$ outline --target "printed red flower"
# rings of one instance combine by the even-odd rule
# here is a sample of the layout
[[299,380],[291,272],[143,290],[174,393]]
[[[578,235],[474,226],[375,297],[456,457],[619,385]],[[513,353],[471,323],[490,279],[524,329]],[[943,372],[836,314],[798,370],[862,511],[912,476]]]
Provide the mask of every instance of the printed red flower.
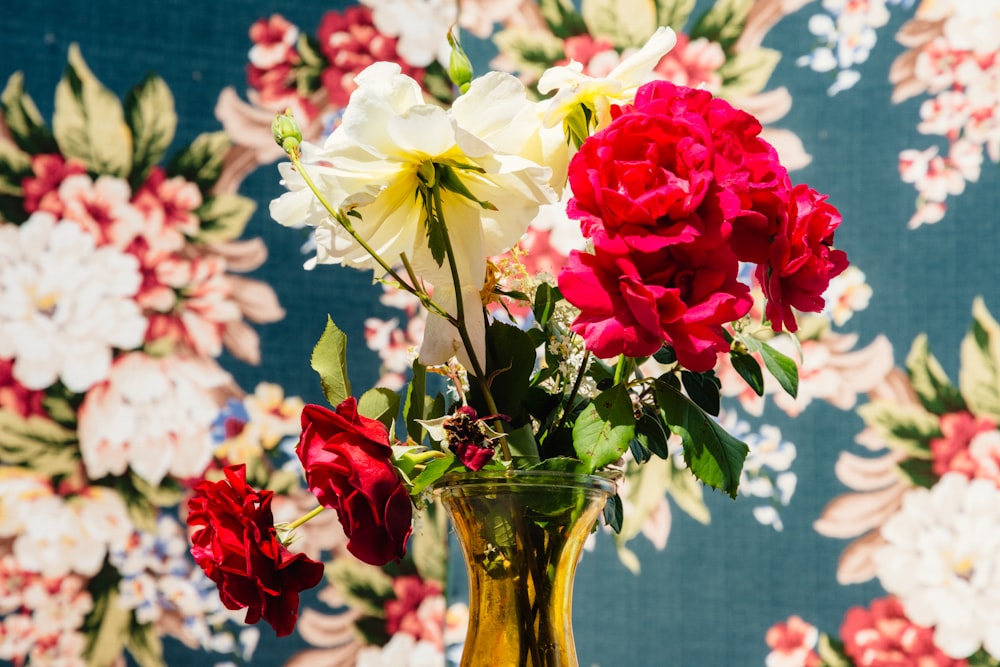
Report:
[[784,328],[792,332],[798,330],[793,309],[806,312],[820,312],[825,304],[823,295],[831,280],[848,267],[846,252],[832,248],[834,232],[841,222],[840,213],[826,201],[826,197],[804,184],[794,187],[789,205],[788,225],[771,239],[767,262],[758,266],[756,276],[767,298],[766,314],[774,330],[780,331]]
[[436,612],[434,603],[443,602],[441,585],[432,580],[424,580],[417,576],[410,575],[393,578],[392,586],[395,597],[385,603],[386,632],[391,635],[404,631],[419,640],[430,641],[443,648],[442,620]]
[[86,166],[74,157],[67,161],[59,154],[38,154],[31,157],[31,168],[34,176],[23,178],[22,183],[25,210],[28,214],[41,210],[51,213],[58,218],[63,218],[64,203],[59,198],[58,187],[67,176],[86,174]]
[[933,458],[933,470],[936,475],[943,475],[948,472],[959,472],[969,478],[984,477],[991,478],[1000,483],[1000,475],[996,474],[996,445],[998,437],[997,423],[988,417],[978,417],[968,412],[963,411],[941,415],[939,422],[942,437],[930,439],[930,447]]
[[902,605],[894,596],[874,600],[869,608],[853,607],[846,614],[840,631],[845,652],[857,667],[966,667],[966,659],[951,659],[933,644],[933,629],[916,625],[905,616]]
[[412,503],[391,460],[392,452],[386,427],[377,421],[358,414],[356,398],[349,397],[338,406],[335,412],[317,405],[307,405],[302,412],[302,432],[297,452],[305,471],[307,485],[323,506],[336,510],[348,540],[347,549],[362,561],[375,565],[381,565],[403,556],[407,540],[411,531]]
[[49,416],[44,407],[45,392],[41,390],[30,390],[21,385],[13,376],[14,359],[0,359],[0,409],[6,409],[21,417],[42,416]]
[[292,554],[277,538],[271,508],[273,493],[269,491],[257,491],[246,483],[245,465],[224,468],[225,478],[216,482],[205,480],[198,483],[188,504],[189,512],[186,523],[193,528],[191,552],[196,562],[218,586],[222,602],[229,610],[247,608],[246,623],[256,623],[262,618],[272,626],[278,636],[289,635],[294,628],[298,617],[299,593],[317,585],[323,576],[323,565],[300,553]]
[[777,623],[767,631],[765,641],[772,650],[767,657],[766,664],[770,667],[819,667],[823,662],[814,650],[817,643],[819,634],[817,628],[796,615],[792,615],[785,623]]

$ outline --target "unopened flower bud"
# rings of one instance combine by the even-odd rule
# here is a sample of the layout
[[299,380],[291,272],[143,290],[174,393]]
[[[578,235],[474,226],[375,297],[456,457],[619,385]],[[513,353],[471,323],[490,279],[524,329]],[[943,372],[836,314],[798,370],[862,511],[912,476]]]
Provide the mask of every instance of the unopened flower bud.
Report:
[[464,94],[468,89],[473,77],[473,68],[470,60],[462,48],[457,37],[455,35],[452,30],[449,30],[447,37],[451,50],[449,61],[448,73],[451,80],[459,89],[460,92]]
[[277,114],[272,123],[272,135],[277,144],[288,154],[297,153],[302,140],[302,136],[300,128],[292,113],[291,109],[287,109],[284,113]]

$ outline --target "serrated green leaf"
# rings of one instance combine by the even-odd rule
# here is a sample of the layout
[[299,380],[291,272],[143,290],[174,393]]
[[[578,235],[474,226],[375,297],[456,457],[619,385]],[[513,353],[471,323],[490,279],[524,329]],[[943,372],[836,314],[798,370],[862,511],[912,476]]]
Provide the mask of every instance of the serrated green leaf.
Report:
[[15,72],[9,78],[4,90],[0,96],[0,108],[3,112],[3,122],[17,146],[23,151],[29,154],[49,154],[58,152],[58,146],[52,133],[45,123],[32,98],[24,92],[24,77],[22,72]]
[[665,460],[669,455],[669,436],[665,427],[660,419],[645,406],[636,421],[636,437],[645,448],[653,454]]
[[982,298],[977,296],[973,304],[973,322],[960,347],[961,366],[959,376],[959,388],[971,411],[978,416],[988,416],[1000,422],[1000,327],[988,311]]
[[360,398],[358,404],[358,410],[361,415],[381,422],[387,429],[391,429],[399,413],[401,399],[398,393],[384,387],[376,387],[365,392]]
[[758,362],[752,355],[734,350],[730,354],[730,360],[734,368],[754,392],[759,396],[763,396],[764,390],[764,379],[762,370]]
[[718,416],[721,405],[721,381],[715,376],[714,371],[710,371],[702,373],[695,373],[684,369],[681,373],[682,383],[688,395],[694,403],[709,414]]
[[323,391],[329,403],[335,407],[351,396],[351,388],[348,376],[346,362],[346,353],[347,339],[346,334],[337,327],[329,315],[325,329],[313,351],[311,359],[311,367],[319,374]]
[[719,94],[724,96],[735,97],[752,95],[761,91],[766,87],[775,68],[781,59],[781,51],[761,47],[748,51],[742,51],[729,56],[718,72],[723,81]]
[[596,38],[604,37],[620,49],[642,46],[657,29],[657,9],[653,0],[583,0],[581,14],[590,34]]
[[720,43],[723,48],[727,52],[743,33],[746,19],[755,0],[718,0],[700,17],[691,30],[689,34],[692,40],[703,37],[711,41]]
[[24,418],[10,410],[0,409],[0,460],[7,464],[23,465],[47,477],[57,477],[69,475],[76,471],[79,464],[79,452],[76,433],[54,422],[39,416]]
[[874,400],[859,407],[857,411],[868,427],[872,428],[890,447],[901,450],[916,458],[930,458],[929,440],[941,435],[938,417],[924,410],[921,406],[905,404],[886,400]]
[[677,31],[682,30],[695,6],[697,0],[656,0],[656,5],[657,25],[670,27]]
[[657,381],[654,389],[657,405],[663,418],[670,430],[682,438],[685,462],[697,478],[707,485],[724,491],[735,499],[737,495],[742,467],[749,450],[746,444],[734,437],[680,392],[666,383]]
[[209,198],[195,211],[195,215],[201,220],[201,225],[195,239],[202,243],[215,243],[233,240],[239,237],[243,232],[256,207],[256,203],[253,199],[232,193],[219,193]]
[[921,333],[914,341],[905,362],[912,388],[923,405],[930,412],[940,415],[966,409],[965,401],[957,388],[952,385],[945,372],[938,361],[930,352],[927,336]]
[[411,480],[410,494],[412,498],[418,498],[427,488],[446,474],[456,470],[466,470],[461,462],[450,453],[446,456],[435,459],[429,462],[421,472]]
[[624,385],[616,385],[596,396],[583,410],[577,418],[573,426],[573,445],[577,456],[583,464],[584,472],[590,473],[618,460],[627,449],[635,433],[635,417],[633,411],[632,402],[627,389]]
[[765,366],[771,374],[776,379],[783,390],[793,398],[797,396],[798,382],[798,367],[794,360],[778,351],[765,342],[759,341],[759,350]]
[[56,89],[53,119],[53,132],[61,153],[68,158],[78,158],[91,173],[127,178],[130,174],[132,162],[132,138],[125,121],[121,102],[118,97],[99,82],[84,61],[77,45],[73,43],[69,50],[69,63]]
[[163,79],[151,73],[140,83],[131,89],[125,99],[125,117],[132,134],[132,187],[138,186],[146,177],[150,168],[162,159],[174,138],[177,122],[173,95]]
[[223,131],[209,133],[198,135],[191,144],[174,155],[166,168],[167,176],[179,176],[198,185],[203,193],[208,193],[219,179],[226,156],[231,145],[231,140],[227,133]]
[[422,444],[424,437],[424,428],[417,420],[427,419],[425,396],[426,398],[426,367],[415,360],[412,366],[412,376],[407,388],[403,410],[406,429],[409,438],[417,444]]

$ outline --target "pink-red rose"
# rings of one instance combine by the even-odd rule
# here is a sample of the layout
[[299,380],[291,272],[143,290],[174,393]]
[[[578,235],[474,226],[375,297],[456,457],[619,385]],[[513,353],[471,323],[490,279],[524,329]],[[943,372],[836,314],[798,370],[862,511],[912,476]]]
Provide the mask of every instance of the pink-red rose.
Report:
[[300,553],[294,555],[278,540],[271,511],[272,491],[256,491],[246,483],[245,465],[225,467],[223,479],[216,482],[204,480],[198,483],[188,504],[189,512],[186,523],[193,528],[191,553],[195,561],[218,586],[221,600],[229,610],[247,608],[246,623],[256,623],[262,618],[272,626],[279,637],[292,633],[297,621],[300,591],[316,586],[323,577],[323,565]]
[[788,224],[772,238],[766,263],[758,265],[756,275],[767,299],[766,314],[774,330],[781,331],[783,327],[792,333],[798,329],[792,308],[806,312],[820,312],[825,304],[823,295],[831,280],[848,267],[846,252],[832,248],[834,232],[841,222],[841,214],[821,195],[807,185],[798,185],[793,189],[788,211]]
[[302,432],[297,452],[304,468],[308,487],[324,507],[335,509],[348,539],[347,549],[362,561],[375,565],[381,565],[403,556],[412,525],[412,506],[409,495],[392,463],[392,454],[387,428],[381,423],[358,414],[356,398],[348,397],[333,411],[317,405],[307,405],[302,412]]

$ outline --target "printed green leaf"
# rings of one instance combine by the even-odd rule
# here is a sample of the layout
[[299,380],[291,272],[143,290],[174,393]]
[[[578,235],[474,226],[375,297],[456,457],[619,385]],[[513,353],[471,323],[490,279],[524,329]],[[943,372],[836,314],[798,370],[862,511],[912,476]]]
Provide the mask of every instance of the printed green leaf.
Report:
[[21,184],[24,178],[32,173],[30,160],[31,156],[23,151],[12,141],[0,135],[0,220],[18,223],[23,222],[28,216],[24,208],[24,194]]
[[742,466],[749,450],[746,444],[735,438],[679,391],[666,383],[657,380],[655,384],[656,402],[663,418],[672,432],[681,436],[684,448],[684,459],[694,475],[705,484],[724,491],[733,498],[737,496]]
[[929,439],[941,436],[938,417],[924,410],[921,406],[905,404],[887,400],[875,400],[858,407],[858,413],[867,425],[871,428],[891,447],[902,450],[916,458],[930,458]]
[[121,103],[117,96],[101,84],[89,69],[82,57],[78,45],[72,44],[69,50],[69,63],[56,89],[53,119],[53,132],[61,152],[65,157],[74,157],[82,161],[90,172],[126,178],[130,175],[132,160],[132,139],[125,121]]
[[657,10],[653,0],[582,0],[582,16],[590,34],[596,38],[605,37],[620,49],[642,46],[657,28]]
[[751,50],[730,55],[719,70],[719,74],[723,81],[720,94],[731,96],[751,95],[759,92],[765,88],[774,70],[781,58],[781,52],[773,49],[765,48],[758,48]]
[[565,0],[538,0],[538,9],[552,34],[561,39],[587,33],[587,27],[582,16],[576,10],[572,2]]
[[201,134],[187,147],[176,154],[166,168],[166,173],[170,176],[180,176],[198,185],[203,193],[208,193],[219,179],[226,156],[231,145],[231,141],[228,135],[223,131]]
[[17,146],[23,151],[29,154],[45,154],[58,152],[58,147],[51,131],[46,125],[32,98],[24,92],[23,72],[15,72],[9,78],[4,90],[0,96],[0,107],[3,113],[3,122]]
[[966,409],[964,398],[956,387],[952,385],[941,365],[930,351],[927,336],[921,333],[914,341],[906,360],[906,365],[910,378],[911,385],[923,405],[928,411],[939,415]]
[[337,558],[325,563],[325,572],[328,579],[336,585],[337,591],[343,595],[347,604],[353,609],[367,615],[385,618],[384,603],[395,596],[392,586],[392,578],[380,568],[371,566],[352,558]]
[[422,443],[424,438],[424,427],[416,421],[427,418],[425,407],[426,377],[426,367],[415,360],[412,366],[412,376],[407,388],[403,410],[406,428],[408,436],[411,440],[418,444]]
[[727,52],[743,33],[746,19],[755,0],[719,0],[712,4],[710,9],[700,17],[690,32],[690,36],[692,40],[703,37],[711,41],[719,42]]
[[207,199],[195,212],[201,221],[201,226],[195,238],[202,243],[212,243],[229,241],[238,238],[243,232],[249,220],[256,208],[256,203],[253,199],[232,193],[220,193]]
[[39,416],[24,418],[10,410],[0,409],[0,461],[12,465],[23,465],[47,477],[59,477],[71,474],[77,469],[79,462],[76,433],[54,422]]
[[414,531],[407,545],[407,550],[418,572],[422,578],[445,584],[448,576],[448,528],[447,515],[438,505],[428,504],[420,512],[414,520]]
[[848,658],[844,650],[844,646],[842,642],[825,633],[821,633],[817,645],[817,652],[821,659],[823,667],[854,667],[854,662]]
[[125,647],[130,655],[140,667],[163,667],[163,648],[159,633],[152,623],[143,624],[133,623],[131,631],[126,640]]
[[509,59],[515,69],[528,79],[537,79],[545,69],[566,56],[564,42],[548,30],[513,27],[499,31],[492,38],[502,55]]
[[973,304],[973,321],[969,331],[960,346],[961,369],[959,375],[959,387],[971,411],[978,416],[988,416],[1000,422],[1000,327],[988,311],[981,297],[977,297]]
[[797,396],[798,380],[798,367],[794,360],[778,351],[765,342],[759,341],[759,349],[766,368],[779,383],[783,390],[793,398]]
[[584,472],[590,473],[618,460],[627,449],[635,433],[635,419],[632,406],[632,402],[627,389],[624,385],[616,385],[596,396],[583,410],[577,418],[573,427],[573,445],[577,455],[583,464]]
[[131,89],[125,100],[125,116],[132,133],[132,159],[133,187],[139,185],[146,177],[150,168],[162,159],[174,138],[177,122],[173,95],[163,79],[150,73],[142,82]]
[[733,350],[730,354],[730,360],[734,368],[749,386],[758,396],[762,396],[764,391],[764,381],[762,369],[756,359],[751,355],[744,352]]
[[84,653],[87,658],[87,665],[94,667],[110,667],[118,663],[125,645],[133,619],[132,610],[120,602],[117,582],[109,581],[116,574],[109,574],[110,566],[106,565],[98,577],[104,585],[94,597],[92,610],[85,620],[83,629],[88,641]]
[[697,0],[657,0],[656,5],[657,25],[670,27],[677,31],[682,30],[695,6]]
[[319,374],[323,391],[329,403],[335,407],[348,398],[352,394],[346,366],[346,353],[347,339],[346,334],[337,327],[329,315],[327,323],[324,331],[314,349],[311,359],[311,367]]
[[385,387],[376,387],[365,392],[360,398],[358,404],[359,413],[364,416],[379,421],[385,425],[387,429],[391,429],[399,413],[400,405],[400,398],[399,394]]

